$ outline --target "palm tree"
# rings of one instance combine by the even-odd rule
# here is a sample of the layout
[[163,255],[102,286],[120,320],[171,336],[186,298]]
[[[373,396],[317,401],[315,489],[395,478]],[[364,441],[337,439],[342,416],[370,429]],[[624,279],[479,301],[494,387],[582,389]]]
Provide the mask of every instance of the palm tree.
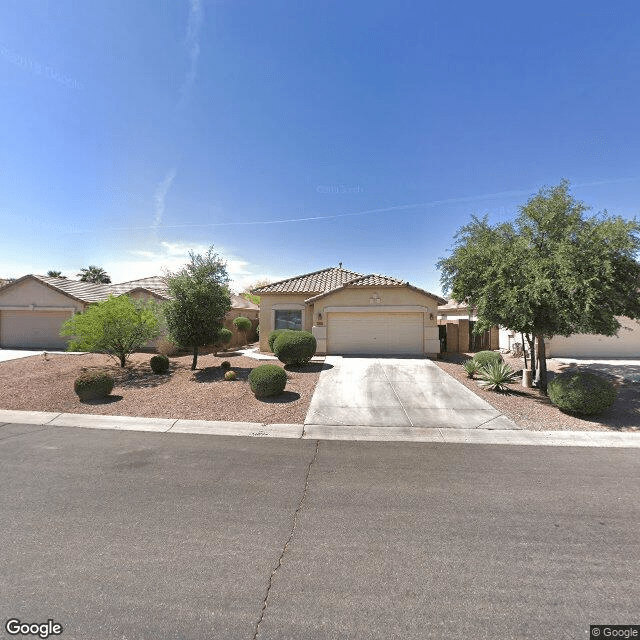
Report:
[[65,278],[65,276],[63,276],[61,271],[55,270],[50,270],[47,272],[47,276],[50,277]]
[[81,281],[95,283],[110,284],[111,280],[109,276],[103,268],[91,264],[88,268],[81,268],[81,272],[77,274],[80,278]]

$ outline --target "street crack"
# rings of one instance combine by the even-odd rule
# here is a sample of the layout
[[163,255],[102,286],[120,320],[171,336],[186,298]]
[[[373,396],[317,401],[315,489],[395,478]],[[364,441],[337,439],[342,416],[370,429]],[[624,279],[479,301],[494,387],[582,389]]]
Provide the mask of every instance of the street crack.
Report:
[[307,494],[309,483],[309,479],[312,467],[316,461],[319,449],[319,441],[317,439],[314,454],[308,465],[305,477],[304,487],[302,495],[298,505],[293,515],[293,520],[291,529],[277,562],[269,577],[268,583],[259,618],[256,624],[253,640],[257,640],[260,626],[264,618],[274,577],[280,568],[284,557],[293,538],[297,527],[299,514],[303,507]]

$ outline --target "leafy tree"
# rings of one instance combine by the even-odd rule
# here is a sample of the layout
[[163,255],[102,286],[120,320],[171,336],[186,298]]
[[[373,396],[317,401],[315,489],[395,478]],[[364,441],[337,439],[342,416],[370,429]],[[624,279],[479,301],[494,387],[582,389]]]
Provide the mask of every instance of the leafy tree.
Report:
[[102,284],[111,284],[111,279],[104,269],[94,265],[90,265],[88,268],[81,268],[81,272],[76,275],[80,277],[80,281]]
[[125,366],[127,357],[160,335],[160,314],[157,302],[136,300],[126,295],[116,296],[110,296],[107,300],[89,306],[83,313],[75,315],[62,325],[60,334],[64,336],[74,336],[68,345],[68,350],[77,351],[86,351],[104,353],[119,361],[121,367]]
[[536,337],[536,383],[546,394],[547,382],[545,337],[583,333],[615,335],[620,326],[615,316],[640,317],[640,265],[636,260],[640,247],[640,224],[635,220],[629,221],[603,213],[586,217],[587,206],[570,195],[568,181],[562,181],[558,186],[542,189],[520,208],[516,221],[491,226],[486,218],[472,217],[472,222],[458,230],[452,255],[438,261],[443,287],[458,301],[464,300],[477,307],[478,319],[476,330],[481,333],[496,324]]
[[65,278],[65,276],[63,276],[61,271],[55,270],[50,270],[47,272],[47,276],[50,277]]
[[210,344],[222,327],[225,314],[231,309],[231,301],[228,286],[229,278],[224,260],[210,248],[204,256],[189,253],[190,262],[176,273],[167,273],[166,277],[169,299],[163,307],[170,336],[175,343],[182,347],[193,350],[192,371],[196,368],[199,347]]
[[261,297],[258,295],[252,293],[252,291],[261,287],[271,284],[272,280],[268,279],[261,279],[245,287],[245,288],[239,295],[250,301],[259,306]]

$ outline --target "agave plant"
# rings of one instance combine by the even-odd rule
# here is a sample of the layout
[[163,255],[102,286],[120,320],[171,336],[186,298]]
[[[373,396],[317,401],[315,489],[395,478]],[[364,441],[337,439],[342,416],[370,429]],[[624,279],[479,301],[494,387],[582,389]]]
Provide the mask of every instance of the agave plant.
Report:
[[507,390],[507,385],[517,380],[518,374],[509,367],[506,363],[500,362],[501,363],[493,362],[480,369],[480,384],[483,388],[495,391],[503,391]]
[[480,366],[472,359],[464,362],[463,366],[469,378],[473,378],[478,371]]

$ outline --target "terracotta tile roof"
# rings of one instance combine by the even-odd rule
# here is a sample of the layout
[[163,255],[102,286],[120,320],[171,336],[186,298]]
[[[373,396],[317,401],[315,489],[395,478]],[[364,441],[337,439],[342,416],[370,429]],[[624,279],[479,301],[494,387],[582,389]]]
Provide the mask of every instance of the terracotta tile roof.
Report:
[[106,300],[111,292],[111,285],[90,283],[70,279],[36,275],[31,276],[50,286],[66,294],[79,301],[88,303]]
[[374,274],[364,275],[338,267],[332,267],[269,284],[251,291],[258,295],[274,293],[299,293],[312,294],[305,302],[310,302],[338,289],[350,287],[407,287],[430,296],[440,303],[446,302],[443,298],[414,286],[405,281],[384,275]]
[[[166,283],[163,277],[156,276],[115,284],[98,284],[69,279],[37,275],[28,275],[21,279],[32,277],[57,290],[81,302],[88,303],[99,302],[108,299],[109,295],[119,295],[139,289],[146,290],[168,299]],[[231,294],[232,308],[259,310],[259,306],[241,297]],[[10,284],[18,281],[14,280]]]
[[467,302],[458,302],[450,298],[447,303],[438,307],[438,311],[467,311],[469,308]]
[[383,275],[375,274],[371,274],[349,281],[348,286],[403,286],[408,284],[407,282]]
[[363,276],[361,274],[337,267],[330,267],[314,272],[305,274],[266,285],[253,290],[252,293],[259,295],[270,293],[322,293],[335,289],[352,280]]
[[167,287],[165,279],[159,276],[150,277],[139,279],[113,285],[110,285],[112,291],[115,295],[119,295],[140,288],[148,290],[162,297],[167,297]]

